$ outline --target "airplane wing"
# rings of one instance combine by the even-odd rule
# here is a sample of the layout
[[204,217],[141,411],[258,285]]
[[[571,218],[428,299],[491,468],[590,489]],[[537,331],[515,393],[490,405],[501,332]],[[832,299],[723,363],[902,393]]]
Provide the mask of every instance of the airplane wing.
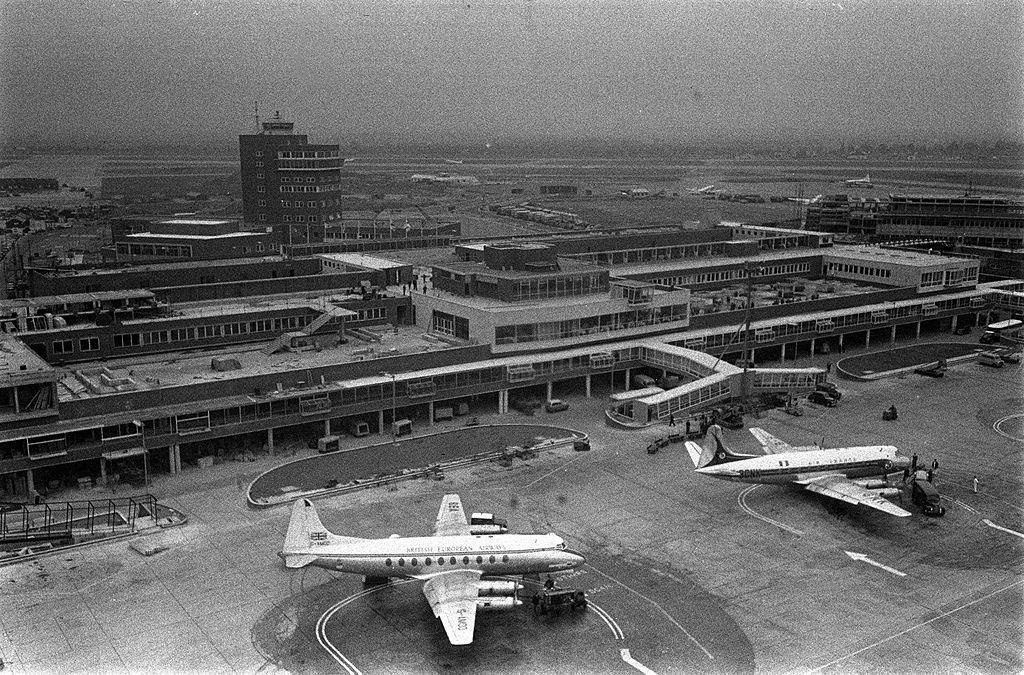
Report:
[[455,494],[446,494],[442,500],[434,527],[434,536],[448,536],[471,535],[470,530],[459,495]]
[[911,513],[899,507],[871,490],[851,482],[846,476],[831,474],[800,482],[809,490],[816,493],[852,504],[866,506],[900,517],[909,517]]
[[478,593],[477,583],[483,573],[478,570],[455,570],[431,576],[424,584],[423,591],[436,618],[440,618],[452,645],[463,645],[471,643],[473,639]]
[[762,446],[766,454],[773,454],[783,452],[791,452],[797,449],[760,428],[752,427],[749,430],[755,437]]

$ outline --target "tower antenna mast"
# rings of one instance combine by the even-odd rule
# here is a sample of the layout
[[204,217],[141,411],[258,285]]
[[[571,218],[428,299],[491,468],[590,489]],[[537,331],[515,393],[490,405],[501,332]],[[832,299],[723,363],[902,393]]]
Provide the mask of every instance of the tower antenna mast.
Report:
[[254,101],[254,115],[256,130],[258,133],[260,130],[260,121],[258,105],[258,101]]

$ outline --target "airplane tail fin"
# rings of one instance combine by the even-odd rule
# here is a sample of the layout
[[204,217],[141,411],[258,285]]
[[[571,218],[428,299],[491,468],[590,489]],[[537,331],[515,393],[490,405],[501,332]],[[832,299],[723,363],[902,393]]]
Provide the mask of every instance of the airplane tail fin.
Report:
[[708,448],[704,448],[700,444],[690,441],[685,442],[687,451],[696,468],[703,468],[756,456],[736,453],[725,445],[719,430],[713,426],[707,435],[710,440]]
[[301,568],[313,562],[318,558],[318,547],[330,544],[353,541],[357,538],[338,536],[330,533],[322,523],[312,502],[304,498],[296,501],[292,508],[292,512],[281,555],[284,559],[287,568]]

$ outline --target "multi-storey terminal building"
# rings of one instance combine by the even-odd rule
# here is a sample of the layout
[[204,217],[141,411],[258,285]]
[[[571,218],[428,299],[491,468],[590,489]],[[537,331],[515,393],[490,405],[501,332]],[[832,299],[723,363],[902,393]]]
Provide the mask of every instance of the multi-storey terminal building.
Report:
[[[7,333],[0,336],[0,492],[17,494],[66,485],[84,477],[101,481],[127,464],[145,460],[153,471],[174,472],[230,448],[268,448],[288,438],[311,439],[344,429],[385,433],[399,420],[432,425],[436,407],[465,404],[472,412],[506,414],[519,399],[550,397],[568,391],[612,398],[630,386],[633,373],[676,378],[680,385],[664,391],[643,391],[620,408],[620,420],[640,425],[698,411],[748,393],[809,391],[826,375],[821,368],[786,368],[794,356],[897,341],[987,321],[992,312],[1019,313],[1024,282],[978,283],[978,260],[833,244],[829,234],[736,225],[702,230],[669,229],[620,235],[574,235],[542,241],[467,245],[433,268],[432,284],[409,289],[411,266],[370,256],[325,257],[308,277],[350,274],[367,277],[348,293],[330,291],[264,300],[169,303],[154,290],[98,291],[94,297],[52,296],[5,307]],[[749,347],[756,367],[746,376],[734,364]]]

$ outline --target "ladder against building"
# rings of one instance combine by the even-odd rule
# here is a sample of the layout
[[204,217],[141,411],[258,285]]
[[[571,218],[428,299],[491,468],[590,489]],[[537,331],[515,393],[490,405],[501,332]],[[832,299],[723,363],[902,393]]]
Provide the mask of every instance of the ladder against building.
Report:
[[268,355],[273,354],[285,348],[293,337],[297,335],[304,335],[309,336],[314,334],[333,320],[338,317],[349,315],[351,311],[342,308],[331,306],[311,322],[296,332],[287,332],[280,335],[262,348],[261,353]]

